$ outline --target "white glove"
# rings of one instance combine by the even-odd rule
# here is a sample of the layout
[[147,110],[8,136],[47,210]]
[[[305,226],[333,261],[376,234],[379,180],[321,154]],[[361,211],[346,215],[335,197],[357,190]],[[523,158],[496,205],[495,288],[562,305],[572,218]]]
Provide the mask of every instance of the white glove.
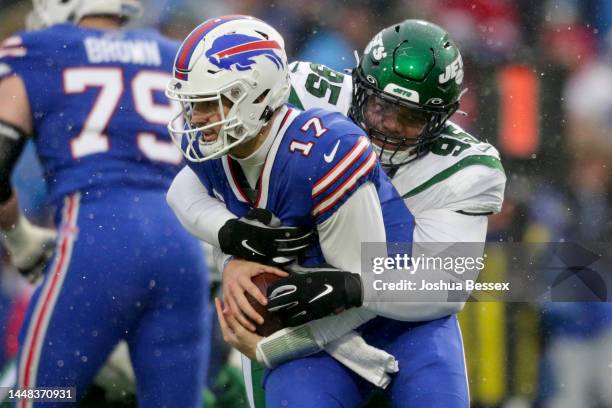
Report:
[[31,224],[25,216],[21,215],[13,228],[9,230],[0,232],[0,237],[5,247],[11,256],[12,264],[18,269],[20,273],[33,282],[42,274],[44,267],[53,254],[56,242],[57,232],[51,229],[38,226]]

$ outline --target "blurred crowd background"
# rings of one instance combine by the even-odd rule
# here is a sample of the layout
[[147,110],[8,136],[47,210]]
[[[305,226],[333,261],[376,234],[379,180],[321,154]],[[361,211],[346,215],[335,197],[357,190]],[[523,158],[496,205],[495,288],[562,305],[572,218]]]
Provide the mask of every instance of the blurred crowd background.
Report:
[[[490,217],[489,232],[490,241],[543,242],[566,240],[609,242],[611,234],[612,140],[612,0],[432,0],[418,1],[381,0],[375,1],[307,0],[285,1],[261,0],[143,0],[145,11],[139,26],[155,27],[180,40],[204,19],[225,14],[247,14],[257,16],[279,29],[285,38],[290,60],[305,60],[324,64],[339,70],[355,66],[354,49],[361,53],[369,39],[382,28],[407,18],[422,18],[437,23],[449,31],[461,49],[465,68],[465,85],[469,90],[462,99],[461,111],[452,119],[476,136],[492,142],[500,151],[508,179],[503,213]],[[495,407],[499,406],[612,407],[612,303],[532,304],[470,303],[460,316],[465,339],[473,407]],[[0,346],[0,364],[16,352],[16,330],[30,290],[4,262],[0,295],[0,320],[3,330]],[[23,157],[15,176],[21,199],[32,219],[46,222],[44,182],[31,151]],[[31,6],[29,1],[0,0],[0,40],[23,28],[23,18]],[[501,253],[488,264],[504,273],[506,261]]]

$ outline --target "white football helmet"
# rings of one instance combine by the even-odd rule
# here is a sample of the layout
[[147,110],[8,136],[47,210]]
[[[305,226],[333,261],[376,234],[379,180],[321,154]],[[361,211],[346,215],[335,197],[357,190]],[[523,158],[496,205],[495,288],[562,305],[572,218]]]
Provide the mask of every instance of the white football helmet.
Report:
[[[195,29],[184,41],[177,54],[174,65],[174,76],[165,89],[168,98],[181,102],[182,111],[167,125],[173,140],[189,161],[198,162],[218,158],[228,153],[232,148],[255,137],[270,119],[275,110],[287,102],[290,88],[286,55],[282,36],[267,23],[250,16],[230,15],[206,21]],[[213,101],[217,103],[220,114],[220,121],[197,127],[191,123],[191,112],[195,102]],[[203,131],[221,125],[215,141],[204,141]],[[222,96],[228,99],[232,104],[228,114],[224,115]]]
[[26,27],[30,30],[35,30],[45,28],[55,24],[67,22],[75,24],[78,24],[83,17],[90,15],[107,15],[118,16],[127,19],[139,17],[142,11],[142,7],[139,0],[33,0],[33,9],[28,15],[26,19]]

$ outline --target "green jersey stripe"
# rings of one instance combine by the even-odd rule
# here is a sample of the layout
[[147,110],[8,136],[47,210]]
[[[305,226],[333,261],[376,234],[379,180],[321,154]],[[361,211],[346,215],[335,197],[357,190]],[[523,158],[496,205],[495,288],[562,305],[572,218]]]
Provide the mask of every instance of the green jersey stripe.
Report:
[[401,196],[404,199],[411,197],[448,178],[459,171],[471,165],[482,165],[499,170],[503,172],[505,171],[499,159],[493,156],[481,155],[476,155],[472,156],[469,156],[461,160],[450,167],[437,174],[430,179]]
[[288,102],[296,107],[301,110],[304,110],[304,107],[299,98],[293,86],[291,86],[290,89],[290,93]]
[[255,408],[265,408],[265,391],[263,387],[263,380],[265,373],[266,367],[255,360],[251,360],[252,389],[254,398]]

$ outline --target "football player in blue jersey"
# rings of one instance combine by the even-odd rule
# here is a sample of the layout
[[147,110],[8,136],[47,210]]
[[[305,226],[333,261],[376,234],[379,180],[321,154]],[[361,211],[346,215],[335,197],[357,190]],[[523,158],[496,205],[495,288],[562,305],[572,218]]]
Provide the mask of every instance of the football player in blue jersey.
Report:
[[[55,244],[55,253],[31,302],[21,334],[17,388],[76,387],[76,399],[81,398],[99,368],[119,341],[127,340],[137,381],[137,396],[140,406],[200,407],[208,354],[207,272],[200,244],[181,227],[165,202],[165,193],[183,158],[168,137],[165,125],[176,109],[163,95],[178,44],[151,30],[124,30],[121,25],[141,11],[137,0],[34,0],[34,9],[27,22],[35,30],[14,35],[4,42],[0,51],[0,234],[14,264],[27,275],[43,262]],[[57,206],[55,217],[58,232],[30,224],[20,210],[8,177],[27,140],[33,141],[43,166],[51,204]],[[22,399],[18,406],[32,406],[35,401]]]
[[[276,268],[239,261],[250,266],[249,273],[223,274],[225,309],[217,301],[217,310],[226,340],[254,359],[274,368],[265,377],[266,407],[318,407],[357,406],[364,401],[375,385],[386,388],[393,406],[428,406],[451,407],[468,405],[462,348],[458,327],[446,308],[433,309],[423,322],[408,322],[413,304],[370,301],[361,278],[361,243],[366,242],[411,242],[413,218],[386,177],[363,130],[340,114],[312,108],[304,113],[286,104],[290,88],[283,40],[276,30],[260,20],[245,16],[226,16],[201,23],[184,41],[175,59],[174,76],[166,88],[166,95],[182,104],[182,112],[169,123],[170,133],[188,161],[167,194],[172,207],[182,200],[194,211],[177,213],[186,227],[199,224],[197,207],[206,199],[220,200],[233,216],[246,217],[254,208],[271,212],[282,225],[315,229],[319,235],[317,245],[300,260],[301,266],[333,265],[336,269],[291,274],[272,286],[270,297],[287,328],[265,338],[256,335],[248,318],[261,323],[260,317],[244,297],[245,290],[264,304],[268,302],[250,281],[251,277],[265,271],[285,275]],[[224,228],[228,219],[227,211],[207,217],[213,231],[223,231],[209,241],[223,248],[223,233],[236,234],[238,228]],[[266,256],[248,243],[257,241],[248,237],[239,239],[246,252]],[[433,383],[442,380],[449,392],[423,392]],[[278,300],[284,296],[291,297],[291,307]],[[392,382],[388,373],[395,373]]]

